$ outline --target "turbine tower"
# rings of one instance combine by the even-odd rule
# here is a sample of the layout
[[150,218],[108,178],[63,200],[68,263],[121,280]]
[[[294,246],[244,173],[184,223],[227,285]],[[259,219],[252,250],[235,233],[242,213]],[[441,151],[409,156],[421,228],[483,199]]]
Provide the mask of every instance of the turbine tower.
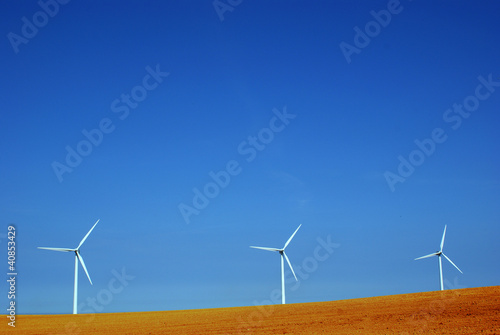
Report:
[[440,250],[434,253],[417,258],[414,260],[417,260],[434,256],[438,256],[439,265],[440,281],[440,289],[444,291],[443,280],[442,263],[441,256],[443,256],[459,271],[463,274],[463,273],[451,260],[451,259],[446,256],[443,252],[443,248],[446,230],[447,226],[445,224],[445,226],[440,246]]
[[40,249],[50,250],[64,252],[74,252],[75,256],[74,285],[73,310],[73,314],[77,314],[77,309],[78,287],[78,261],[80,262],[92,286],[92,282],[84,262],[82,257],[80,254],[80,248],[95,227],[99,221],[98,219],[93,227],[92,227],[80,242],[78,246],[74,249],[68,248],[63,248],[41,247],[37,247]]
[[285,249],[288,245],[301,226],[300,224],[299,226],[291,236],[285,244],[283,248],[280,249],[276,248],[261,247],[253,246],[249,246],[252,248],[260,249],[269,251],[278,252],[280,253],[281,259],[281,272],[282,300],[282,304],[285,304],[285,289],[284,268],[284,260],[285,258],[297,282],[297,278],[295,274],[292,266],[285,252]]

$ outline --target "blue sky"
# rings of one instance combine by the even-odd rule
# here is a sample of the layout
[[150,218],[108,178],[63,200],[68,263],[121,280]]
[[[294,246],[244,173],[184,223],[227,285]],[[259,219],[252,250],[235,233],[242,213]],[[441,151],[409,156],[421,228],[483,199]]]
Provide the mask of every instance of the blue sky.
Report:
[[[75,248],[97,219],[101,220],[80,250],[94,284],[90,285],[80,268],[78,302],[97,301],[97,307],[82,306],[86,311],[115,312],[244,306],[265,303],[280,285],[279,255],[248,248],[252,245],[280,248],[299,225],[303,224],[286,251],[293,265],[303,273],[296,284],[287,271],[287,303],[332,300],[438,290],[438,259],[412,260],[438,250],[444,224],[448,225],[444,251],[464,272],[463,276],[447,262],[443,263],[446,288],[499,285],[500,183],[499,159],[500,53],[500,6],[499,2],[371,1],[233,1],[233,6],[221,0],[217,13],[212,1],[126,1],[47,3],[46,12],[38,2],[4,1],[0,12],[2,71],[0,166],[1,245],[7,246],[7,226],[14,224],[17,232],[17,302],[19,314],[71,313],[73,286],[73,255],[40,250],[36,246]],[[210,174],[219,176],[218,185]]]

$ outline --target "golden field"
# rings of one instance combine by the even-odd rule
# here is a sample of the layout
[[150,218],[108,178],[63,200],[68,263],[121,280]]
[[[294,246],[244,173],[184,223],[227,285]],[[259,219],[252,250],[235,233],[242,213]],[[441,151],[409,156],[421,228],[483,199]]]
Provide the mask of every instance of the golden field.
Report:
[[15,328],[9,327],[7,323],[8,319],[4,317],[3,333],[34,334],[184,334],[312,334],[500,334],[500,286],[487,287],[408,294],[314,303],[189,310],[154,312],[115,313],[71,315],[18,315]]

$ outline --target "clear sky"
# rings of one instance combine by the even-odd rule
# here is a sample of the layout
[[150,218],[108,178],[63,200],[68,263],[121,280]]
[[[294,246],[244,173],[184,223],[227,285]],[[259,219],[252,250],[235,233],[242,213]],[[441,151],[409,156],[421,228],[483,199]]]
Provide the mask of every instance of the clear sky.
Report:
[[[286,250],[300,280],[296,284],[287,268],[287,303],[333,300],[439,290],[438,259],[413,260],[438,250],[444,226],[448,224],[444,251],[464,273],[443,262],[446,289],[500,284],[500,205],[500,111],[500,3],[496,1],[226,1],[103,1],[6,1],[0,5],[2,88],[0,130],[0,240],[5,274],[7,270],[7,226],[16,226],[17,263],[16,300],[19,313],[72,313],[74,256],[36,248],[37,246],[75,248],[97,219],[101,220],[80,250],[93,282],[92,286],[79,269],[80,311],[117,312],[243,306],[266,303],[280,285],[280,254],[248,248],[252,245],[280,248],[299,225],[303,224]],[[6,282],[1,285],[3,306],[8,306]]]

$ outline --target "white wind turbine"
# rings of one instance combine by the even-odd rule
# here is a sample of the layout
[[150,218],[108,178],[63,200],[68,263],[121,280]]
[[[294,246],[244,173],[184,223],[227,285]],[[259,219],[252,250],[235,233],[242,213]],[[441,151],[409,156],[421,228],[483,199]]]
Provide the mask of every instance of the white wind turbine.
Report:
[[291,264],[285,252],[285,249],[288,245],[301,226],[300,224],[299,226],[291,236],[285,244],[283,248],[280,249],[276,248],[261,247],[253,246],[249,246],[252,248],[261,249],[263,250],[279,252],[281,256],[281,274],[282,294],[282,304],[285,304],[285,289],[284,268],[284,258],[285,258],[297,282],[297,278],[295,274]]
[[445,226],[440,246],[440,250],[434,253],[424,256],[414,259],[417,260],[434,256],[438,256],[439,263],[440,279],[440,289],[444,291],[443,280],[442,263],[441,256],[443,256],[459,271],[463,274],[463,273],[451,260],[451,259],[446,256],[443,252],[443,248],[446,230],[446,224]]
[[82,245],[100,220],[97,220],[93,227],[89,231],[84,237],[76,248],[72,249],[68,248],[62,248],[42,247],[38,247],[39,249],[43,249],[64,252],[75,252],[75,258],[74,289],[73,310],[73,314],[77,314],[77,309],[78,287],[78,262],[79,260],[92,286],[92,282],[84,262],[79,250]]

